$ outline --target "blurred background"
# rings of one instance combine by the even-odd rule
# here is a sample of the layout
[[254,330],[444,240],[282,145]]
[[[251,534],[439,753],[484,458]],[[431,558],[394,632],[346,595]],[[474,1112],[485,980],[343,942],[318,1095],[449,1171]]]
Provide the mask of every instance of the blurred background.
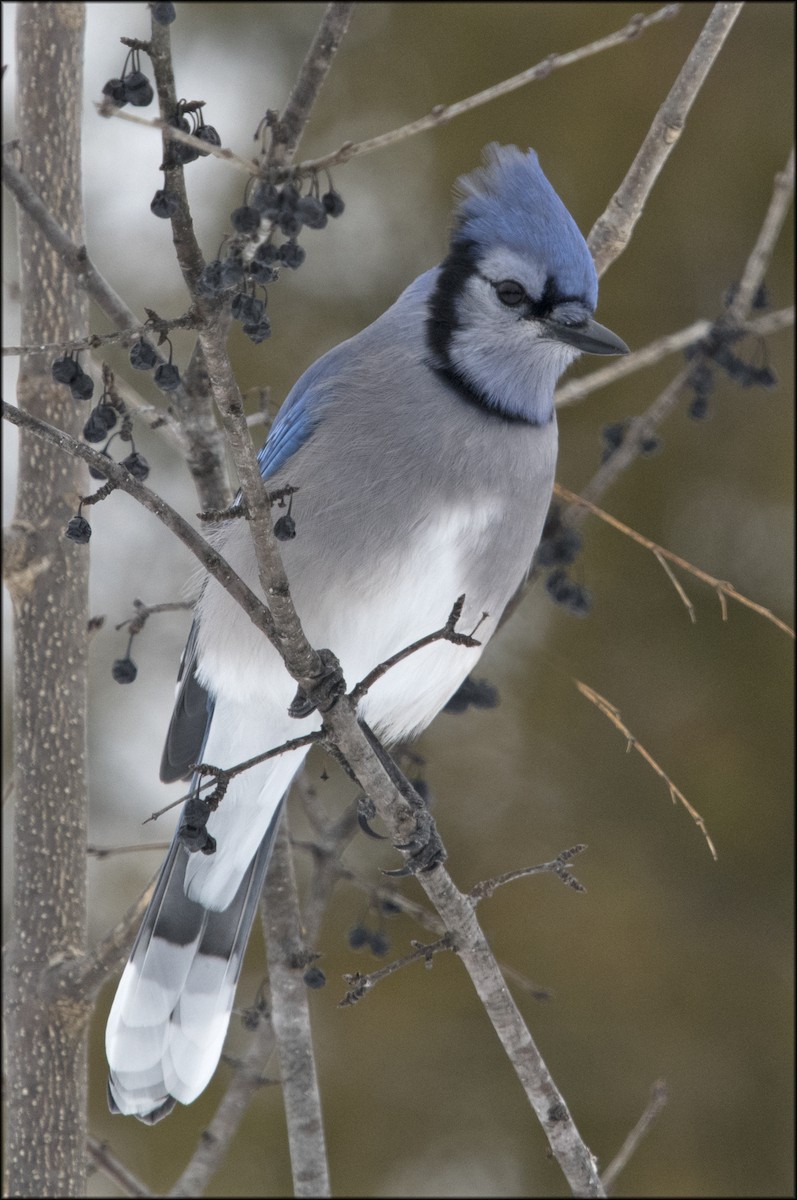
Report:
[[[593,594],[593,613],[581,620],[554,606],[538,584],[484,655],[479,672],[500,690],[500,708],[439,718],[417,743],[455,882],[467,889],[480,879],[547,859],[579,841],[590,847],[573,865],[588,894],[578,895],[547,876],[521,880],[482,903],[478,913],[499,959],[553,994],[545,1003],[515,985],[513,992],[585,1139],[605,1168],[640,1114],[655,1079],[666,1079],[670,1102],[615,1187],[617,1196],[765,1196],[793,1194],[793,641],[761,617],[730,601],[726,623],[714,592],[686,575],[680,577],[698,612],[695,625],[653,556],[593,519],[574,574]],[[256,348],[236,330],[230,340],[240,387],[268,386],[279,400],[315,358],[380,315],[409,281],[445,254],[452,186],[490,140],[536,147],[545,171],[586,234],[619,184],[711,9],[695,2],[633,41],[573,66],[433,130],[332,171],[346,214],[303,239],[308,261],[269,291],[273,338]],[[336,1196],[565,1196],[566,1185],[460,964],[452,955],[399,971],[354,1008],[338,1008],[344,973],[379,966],[369,952],[350,950],[346,933],[358,922],[380,927],[361,890],[338,887],[316,946],[329,985],[310,997]],[[718,312],[726,289],[740,277],[793,139],[793,5],[760,2],[745,7],[701,93],[626,251],[602,281],[598,317],[634,347]],[[611,513],[793,624],[793,331],[745,348],[776,371],[778,387],[764,393],[719,377],[706,422],[690,420],[685,397],[662,431],[662,452],[637,462],[601,500]],[[619,28],[646,4],[367,3],[358,7],[299,152],[304,159],[383,132]],[[180,598],[193,562],[155,519],[118,493],[92,513],[92,611],[107,618],[93,642],[91,842],[102,846],[169,840],[173,818],[142,827],[141,820],[181,792],[158,783],[158,765],[189,615],[155,617],[133,648],[140,675],[132,688],[114,685],[109,670],[127,644],[114,625],[131,615],[134,596],[152,603]],[[96,264],[135,310],[178,316],[187,306],[166,223],[151,216],[148,203],[159,184],[160,139],[149,130],[97,117],[94,102],[125,59],[119,36],[148,36],[145,4],[88,5],[84,163],[88,248]],[[324,8],[314,3],[179,5],[172,33],[179,96],[206,100],[205,119],[244,157],[265,108],[281,108]],[[154,1129],[107,1114],[102,1034],[115,980],[103,992],[91,1036],[92,1128],[153,1190],[169,1189],[219,1102],[230,1073],[223,1065],[202,1098]],[[644,411],[683,364],[676,356],[561,411],[559,481],[577,492],[600,465],[602,427]],[[258,1094],[208,1194],[278,1196],[291,1190],[281,1093],[272,1087]],[[243,177],[211,157],[185,170],[198,237],[211,259],[242,196]],[[155,851],[91,861],[91,934],[99,939],[145,886],[160,861]],[[626,724],[706,819],[720,860],[656,775],[573,685],[580,678],[618,706]],[[198,507],[187,473],[167,444],[138,423],[135,442],[153,465],[149,483],[190,518]],[[793,302],[793,235],[788,221],[766,279],[774,309]],[[4,341],[17,342],[13,205],[5,204]],[[345,863],[372,884],[397,856],[358,835]],[[308,768],[328,813],[341,812],[352,792],[318,756]],[[4,140],[14,135],[14,3],[2,6],[6,52]],[[253,937],[238,1003],[250,1005],[263,973],[260,932]],[[425,931],[404,915],[383,924],[393,958]],[[119,375],[159,405],[163,399],[117,349],[107,357]],[[15,436],[4,431],[6,521],[13,503]],[[14,396],[15,361],[3,359],[5,394]],[[185,365],[192,341],[177,333],[174,359]],[[106,1178],[94,1176],[91,1195],[115,1194]],[[292,808],[293,835],[307,835],[301,808]],[[4,698],[12,696],[12,662],[5,655]],[[308,881],[307,854],[296,852],[300,882]],[[10,706],[4,704],[4,751],[9,752]],[[234,1028],[229,1047],[240,1053],[244,1035]],[[421,888],[407,880],[403,892],[421,901]]]

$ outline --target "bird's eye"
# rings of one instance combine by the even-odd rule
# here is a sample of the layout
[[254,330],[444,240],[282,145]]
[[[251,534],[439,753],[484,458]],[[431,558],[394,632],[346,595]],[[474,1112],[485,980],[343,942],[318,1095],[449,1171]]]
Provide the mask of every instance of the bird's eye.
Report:
[[500,302],[507,307],[516,307],[528,299],[527,294],[524,288],[517,282],[513,280],[504,280],[495,284],[495,290]]

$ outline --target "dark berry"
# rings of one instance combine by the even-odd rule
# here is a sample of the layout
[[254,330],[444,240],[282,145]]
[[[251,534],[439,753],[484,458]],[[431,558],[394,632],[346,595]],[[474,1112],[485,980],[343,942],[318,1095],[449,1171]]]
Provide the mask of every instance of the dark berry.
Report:
[[134,106],[141,107],[148,106],[154,98],[154,91],[146,75],[140,71],[133,71],[124,77],[123,83],[126,101]]
[[[185,165],[198,159],[201,152],[197,149],[177,139],[169,139],[167,151],[167,160],[170,165]],[[168,122],[169,125],[186,133],[192,133],[191,123],[183,116],[178,114],[171,117]]]
[[65,531],[66,537],[80,544],[86,544],[90,539],[92,530],[87,520],[81,516],[74,516],[69,521]]
[[307,228],[320,229],[326,226],[328,218],[326,210],[322,202],[311,194],[300,198],[297,205],[296,214]]
[[245,277],[244,265],[240,257],[236,255],[232,255],[223,261],[221,272],[221,282],[224,289],[237,284],[242,283]]
[[280,256],[278,248],[270,241],[263,243],[258,247],[253,256],[253,260],[266,265],[270,265],[278,261]]
[[175,215],[179,206],[177,196],[165,189],[158,189],[155,193],[150,205],[151,212],[156,216],[163,219],[168,219]]
[[662,445],[661,439],[657,436],[651,435],[640,439],[639,444],[640,453],[644,456],[652,456],[660,452]]
[[[102,441],[106,438],[109,429],[101,410],[110,406],[101,406],[96,407],[92,410],[84,427],[83,432],[83,437],[86,442],[91,443],[98,443]],[[115,416],[114,410],[111,408],[111,413]]]
[[150,471],[149,464],[142,454],[136,451],[132,451],[121,463],[136,480],[143,481],[148,477]]
[[280,230],[285,237],[294,237],[300,232],[302,225],[300,218],[293,211],[286,211],[279,214],[277,221]]
[[120,108],[125,106],[127,102],[126,88],[125,83],[122,79],[116,78],[111,78],[103,87],[102,92],[115,106]]
[[380,902],[381,911],[388,916],[394,916],[400,914],[402,911],[401,907],[393,901],[389,899],[382,899]]
[[231,304],[231,311],[233,318],[242,322],[256,325],[264,315],[265,305],[261,300],[244,292],[234,294]]
[[389,940],[382,933],[377,931],[370,934],[369,941],[370,948],[373,954],[379,957],[383,956],[389,951],[390,945]]
[[161,364],[156,370],[153,377],[155,383],[162,391],[167,392],[173,391],[179,388],[181,382],[178,368],[170,363],[165,364]]
[[274,281],[277,277],[277,273],[274,268],[262,262],[253,259],[250,263],[248,269],[249,276],[256,284],[265,285]]
[[314,966],[309,968],[304,972],[303,981],[308,988],[314,989],[320,989],[325,985],[326,981],[324,973],[317,967]]
[[[196,137],[212,146],[221,147],[221,139],[216,129],[212,126],[206,125],[202,125],[196,131]],[[199,156],[207,157],[210,151],[198,151]]]
[[581,547],[582,542],[580,534],[574,529],[562,526],[554,536],[541,541],[536,554],[536,563],[540,566],[550,566],[558,563],[565,565],[574,561]]
[[289,513],[282,516],[275,522],[274,531],[276,538],[281,541],[285,541],[292,540],[296,535],[296,528],[295,521]]
[[218,295],[223,289],[222,277],[223,267],[221,260],[216,259],[207,263],[199,276],[196,289],[198,294],[202,296],[211,297]]
[[348,942],[351,948],[358,949],[368,944],[371,935],[369,930],[363,924],[357,924],[350,929],[348,935]]
[[243,324],[243,331],[248,338],[256,344],[260,344],[270,336],[272,331],[271,325],[267,317],[263,317],[260,321],[255,324]]
[[280,212],[295,212],[300,196],[300,194],[295,185],[291,183],[286,183],[282,189],[280,195]]
[[306,257],[306,251],[294,241],[289,241],[281,245],[279,249],[280,257],[280,261],[287,267],[291,269],[297,269],[304,261]]
[[152,18],[159,24],[166,26],[172,23],[176,18],[176,12],[174,4],[170,2],[158,2],[152,4]]
[[330,217],[335,218],[339,216],[343,213],[345,207],[343,199],[337,191],[332,189],[320,198],[325,210]]
[[549,575],[546,581],[546,590],[555,602],[563,604],[567,604],[574,592],[576,586],[563,570],[556,570]]
[[134,343],[130,350],[129,359],[131,366],[138,370],[150,370],[157,364],[157,354],[154,348],[146,341],[143,338]]
[[86,400],[92,398],[94,387],[93,378],[81,370],[72,382],[70,386],[71,393],[74,399],[79,400]]
[[280,194],[275,185],[260,180],[253,190],[250,204],[264,217],[269,220],[275,219],[280,210]]
[[700,395],[696,395],[691,402],[689,406],[688,413],[689,417],[694,420],[704,420],[708,418],[709,414],[709,409],[707,397]]
[[238,232],[247,235],[256,233],[259,229],[261,220],[259,212],[254,207],[244,205],[232,211],[230,219],[234,229]]
[[137,678],[137,667],[131,658],[127,658],[115,660],[112,666],[112,677],[117,683],[124,684],[132,683]]
[[52,377],[54,381],[68,385],[71,385],[78,375],[82,373],[78,362],[73,358],[69,356],[64,356],[57,359],[52,363],[51,370]]

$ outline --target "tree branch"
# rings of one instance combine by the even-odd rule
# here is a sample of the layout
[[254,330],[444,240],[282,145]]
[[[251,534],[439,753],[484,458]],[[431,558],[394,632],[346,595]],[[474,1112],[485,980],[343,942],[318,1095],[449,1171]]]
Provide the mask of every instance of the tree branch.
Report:
[[627,246],[653,185],[682,132],[689,112],[735,21],[744,4],[719,2],[715,4],[693,48],[652,125],[623,182],[590,232],[587,243],[595,261],[597,273],[600,278]]

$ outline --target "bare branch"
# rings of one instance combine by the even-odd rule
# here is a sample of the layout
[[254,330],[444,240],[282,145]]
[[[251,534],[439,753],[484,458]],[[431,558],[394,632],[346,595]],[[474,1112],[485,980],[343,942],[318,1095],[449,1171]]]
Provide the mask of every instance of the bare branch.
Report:
[[626,247],[658,175],[683,131],[688,113],[743,5],[739,3],[720,2],[715,4],[691,52],[653,123],[622,184],[610,201],[604,214],[597,220],[587,240],[599,278]]
[[717,861],[717,853],[712,840],[708,833],[703,819],[665,772],[622,722],[619,712],[609,701],[583,682],[574,679],[577,689],[600,710],[626,738],[628,751],[633,747],[666,783],[673,803],[680,801],[703,834],[713,858]]
[[649,1102],[639,1120],[629,1134],[615,1157],[603,1173],[602,1181],[608,1195],[617,1179],[665,1106],[668,1100],[667,1086],[664,1080],[657,1080],[652,1087]]
[[270,166],[284,166],[292,162],[302,134],[341,41],[345,34],[355,5],[347,2],[334,2],[328,4],[285,107],[272,127],[272,134],[266,162]]
[[423,960],[427,968],[432,967],[433,955],[440,952],[455,949],[455,943],[450,933],[446,933],[436,942],[429,944],[412,941],[413,950],[408,955],[396,960],[377,970],[366,975],[359,972],[345,975],[344,980],[351,985],[350,989],[339,1003],[338,1007],[351,1006],[362,998],[379,982],[404,967],[419,960]]
[[303,972],[308,963],[303,938],[292,859],[289,845],[286,813],[283,808],[263,895],[262,918],[267,947],[272,1005],[272,1021],[279,1054],[295,1194],[299,1197],[325,1197],[331,1194],[318,1081],[313,1057],[309,1010]]
[[136,1197],[150,1197],[155,1194],[145,1187],[120,1161],[112,1152],[106,1144],[92,1137],[87,1137],[86,1150],[96,1169],[101,1170],[122,1192],[125,1196]]
[[577,855],[583,852],[587,847],[581,843],[562,852],[554,859],[544,863],[504,873],[478,883],[467,894],[477,904],[481,899],[491,897],[498,888],[521,878],[544,873],[554,873],[566,885],[579,892],[586,892],[586,888],[569,872],[566,865]]
[[138,326],[137,317],[96,268],[90,258],[85,245],[78,245],[67,235],[38,195],[25,175],[9,161],[5,153],[2,159],[2,181],[16,199],[20,206],[41,230],[50,245],[59,256],[66,269],[79,277],[81,286],[109,318],[121,329]]
[[770,204],[754,247],[750,255],[737,291],[723,318],[728,325],[738,325],[744,321],[766,272],[781,230],[793,198],[795,181],[795,153],[793,145],[783,172],[776,174]]
[[[714,322],[703,319],[695,322],[681,330],[654,340],[646,346],[584,376],[570,381],[557,390],[555,396],[557,409],[582,400],[594,392],[649,366],[654,365],[670,354],[679,352],[707,337],[714,327]],[[740,326],[744,333],[762,337],[776,333],[793,325],[795,318],[795,309],[793,305],[745,322]]]
[[546,77],[555,70],[568,66],[594,54],[632,40],[652,25],[677,15],[679,4],[670,4],[649,15],[636,15],[621,29],[584,47],[562,54],[552,54],[538,64],[483,91],[450,105],[437,104],[426,116],[389,132],[359,143],[347,142],[335,152],[314,160],[308,160],[297,165],[297,172],[303,174],[310,173],[349,161],[351,158],[374,152],[432,128],[438,127],[461,115],[530,83]]
[[[733,599],[761,615],[791,637],[795,638],[795,631],[766,608],[750,600],[737,591],[730,583],[717,579],[684,559],[647,538],[583,497],[556,483],[553,491],[570,504],[583,507],[653,553],[666,569],[665,560],[671,562],[685,570],[713,588],[720,594]],[[668,571],[671,579],[694,620],[694,610],[673,575]]]

